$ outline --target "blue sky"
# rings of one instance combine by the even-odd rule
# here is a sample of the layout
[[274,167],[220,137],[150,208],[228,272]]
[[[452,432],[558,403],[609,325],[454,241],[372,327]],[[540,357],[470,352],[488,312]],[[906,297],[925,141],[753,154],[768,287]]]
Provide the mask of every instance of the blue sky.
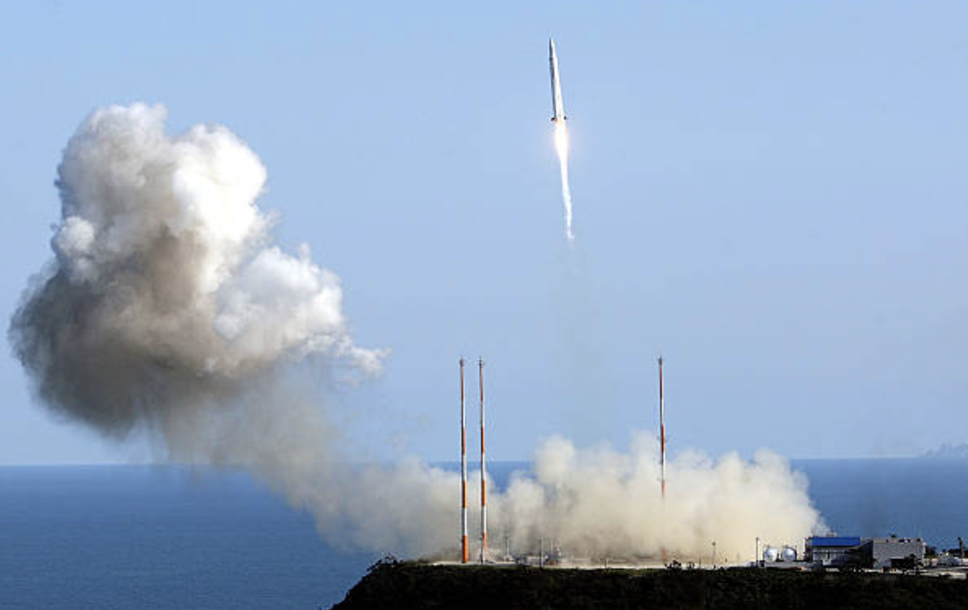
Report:
[[[359,429],[385,446],[376,453],[407,452],[435,460],[455,457],[457,356],[486,357],[492,458],[527,459],[538,438],[561,432],[582,445],[606,442],[625,447],[631,430],[655,427],[655,355],[666,355],[669,447],[749,453],[765,445],[792,457],[901,456],[968,439],[966,232],[968,228],[968,51],[966,6],[956,2],[663,3],[482,3],[107,3],[10,3],[0,19],[0,184],[4,207],[0,315],[6,325],[29,278],[51,257],[48,243],[60,209],[52,182],[62,148],[80,121],[97,105],[142,101],[166,104],[173,132],[200,122],[225,124],[246,141],[269,168],[269,189],[260,204],[281,214],[276,236],[286,249],[307,241],[316,261],[340,275],[358,343],[393,349],[384,377],[341,398],[362,413]],[[98,462],[149,458],[144,442],[106,443],[82,428],[55,420],[30,400],[26,377],[7,349],[0,360],[0,463]],[[571,168],[577,238],[573,249],[566,243],[552,135],[547,36],[556,36],[572,144]]]

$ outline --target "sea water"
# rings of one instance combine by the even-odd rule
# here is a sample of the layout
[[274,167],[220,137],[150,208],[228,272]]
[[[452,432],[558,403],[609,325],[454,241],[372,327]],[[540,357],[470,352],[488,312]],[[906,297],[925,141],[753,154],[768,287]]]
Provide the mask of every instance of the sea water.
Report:
[[[294,510],[245,473],[169,466],[73,466],[69,467],[0,467],[0,609],[67,608],[126,609],[325,609],[339,600],[379,557],[373,553],[338,551],[326,545],[317,535],[311,514]],[[810,495],[831,529],[842,535],[871,536],[920,536],[940,548],[955,547],[958,535],[968,537],[968,460],[882,459],[874,460],[794,460],[793,467],[808,476]],[[529,467],[526,463],[495,462],[488,467],[494,485],[503,486],[513,470]]]

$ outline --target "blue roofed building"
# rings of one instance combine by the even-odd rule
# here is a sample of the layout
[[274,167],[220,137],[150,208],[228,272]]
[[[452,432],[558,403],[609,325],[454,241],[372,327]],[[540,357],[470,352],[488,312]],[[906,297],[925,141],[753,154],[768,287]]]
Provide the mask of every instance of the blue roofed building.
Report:
[[843,567],[859,567],[879,569],[902,568],[915,568],[923,563],[926,551],[925,541],[919,537],[911,538],[893,535],[887,538],[868,538],[837,536],[817,536],[806,539],[804,560],[818,566]]
[[806,539],[805,550],[805,560],[810,563],[829,566],[859,565],[861,561],[861,551],[862,541],[860,537],[833,536],[815,536]]

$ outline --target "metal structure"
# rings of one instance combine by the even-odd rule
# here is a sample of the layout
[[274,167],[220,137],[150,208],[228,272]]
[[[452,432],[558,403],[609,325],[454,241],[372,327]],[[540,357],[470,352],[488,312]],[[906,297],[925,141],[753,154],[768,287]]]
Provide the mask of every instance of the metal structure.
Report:
[[666,498],[666,445],[664,421],[664,398],[663,375],[663,359],[660,355],[658,359],[659,383],[659,411],[660,433],[660,463],[661,491],[663,500]]
[[465,359],[459,358],[460,376],[460,395],[461,417],[461,529],[461,546],[462,550],[461,561],[466,564],[469,558],[468,537],[467,500],[467,468],[466,445],[466,420],[465,397],[464,368]]
[[484,564],[487,551],[487,519],[486,496],[487,477],[486,472],[485,449],[485,410],[483,369],[484,363],[481,357],[478,362],[479,366],[480,406],[480,436],[481,444],[480,449],[481,493],[481,539],[480,562]]

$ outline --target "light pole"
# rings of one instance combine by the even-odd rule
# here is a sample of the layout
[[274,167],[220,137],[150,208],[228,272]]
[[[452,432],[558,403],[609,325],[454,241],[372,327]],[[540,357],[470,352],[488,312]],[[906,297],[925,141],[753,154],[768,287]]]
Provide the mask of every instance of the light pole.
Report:
[[714,539],[712,542],[712,564],[714,570],[716,566],[716,542]]
[[759,541],[760,541],[759,537],[756,537],[756,549],[754,559],[754,564],[759,567]]

